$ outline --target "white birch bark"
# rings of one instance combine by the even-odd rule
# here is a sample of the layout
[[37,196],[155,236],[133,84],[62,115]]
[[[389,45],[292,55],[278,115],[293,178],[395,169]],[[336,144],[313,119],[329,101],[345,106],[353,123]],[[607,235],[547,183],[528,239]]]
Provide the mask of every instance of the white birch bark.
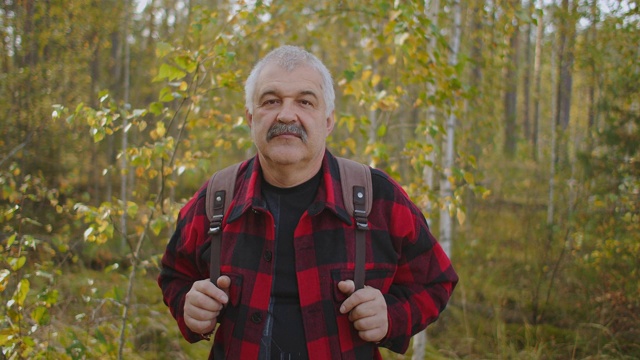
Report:
[[[429,190],[434,189],[434,175],[433,165],[436,161],[436,153],[435,150],[427,154],[427,159],[432,165],[425,166],[423,170],[423,179]],[[432,24],[437,25],[437,19],[439,8],[439,0],[432,0],[425,3],[425,14]],[[426,124],[429,125],[436,122],[436,107],[432,104],[428,106],[426,114]],[[435,61],[433,54],[434,50],[437,45],[436,37],[431,35],[426,51],[431,61]],[[426,82],[427,98],[435,95],[435,85],[431,82]],[[435,141],[427,130],[425,141],[429,144],[431,144]],[[427,213],[431,213],[432,209],[431,201],[427,201],[425,210]]]
[[[557,82],[560,80],[556,78],[556,72],[551,70],[551,87],[552,91],[551,98],[551,117],[550,121],[551,141],[548,187],[549,186],[548,198],[547,217],[546,222],[549,227],[553,226],[554,207],[555,176],[557,153],[557,131],[558,125],[556,119],[558,115],[559,109],[557,105],[558,101],[557,100],[558,94],[556,89],[558,89]],[[551,68],[555,70],[556,64],[555,44],[552,46],[551,63]]]
[[[451,256],[451,217],[449,212],[449,208],[451,203],[452,189],[449,179],[453,162],[455,116],[452,112],[447,121],[447,132],[445,139],[443,166],[445,173],[441,181],[441,198],[445,199],[445,205],[441,211],[440,230],[440,242],[448,256]],[[459,0],[453,0],[453,6],[454,22],[451,42],[451,51],[449,62],[452,65],[457,64],[457,59],[460,40],[461,13]],[[425,357],[427,338],[426,330],[416,334],[413,340],[413,351],[412,360],[423,360]],[[437,20],[440,4],[438,0],[433,0],[425,4],[426,14],[433,24],[437,24]],[[433,166],[425,166],[423,173],[424,181],[428,185],[429,189],[433,189],[434,177]],[[435,106],[430,105],[427,111],[427,124],[435,123],[436,111]],[[437,44],[434,36],[432,36],[429,43],[428,52],[431,58],[434,49]],[[435,86],[431,83],[427,83],[427,96],[435,94]],[[431,152],[428,156],[432,164],[436,163],[435,152]],[[427,134],[426,142],[432,143],[434,140],[431,136]],[[431,212],[431,204],[427,203],[427,211]]]
[[[128,123],[127,116],[123,116],[123,122],[121,172],[121,198],[123,209],[123,213],[121,219],[122,249],[124,250],[128,247],[127,234],[127,214],[128,192],[127,170],[129,165],[127,160],[128,134]],[[125,51],[124,66],[124,87],[123,100],[126,110],[129,110],[130,84],[130,64],[131,56],[129,40],[128,41],[131,18],[131,4],[128,0],[124,0],[123,4],[125,8],[125,17],[123,27],[123,43]],[[131,271],[125,303],[122,310],[121,325],[119,340],[118,355],[118,360],[122,360],[124,351],[126,327],[131,297],[133,279],[135,275],[135,267],[136,269],[135,258]]]
[[[542,148],[539,144],[540,124],[540,108],[541,86],[541,66],[542,50],[543,28],[544,15],[543,17],[541,13],[537,20],[537,25],[536,40],[534,62],[534,75],[533,75],[535,84],[534,95],[534,104],[533,131],[532,140],[533,138],[532,152],[534,159],[542,159]],[[543,9],[543,0],[540,0],[539,6]]]
[[[439,241],[445,252],[449,256],[451,256],[452,238],[452,217],[450,211],[453,196],[452,185],[450,179],[452,175],[452,169],[454,165],[454,150],[455,128],[457,119],[453,108],[448,118],[446,125],[446,132],[443,147],[444,152],[442,161],[444,172],[441,177],[440,184],[440,195],[444,202],[444,206],[441,207],[440,220],[440,234]],[[450,40],[450,44],[449,65],[453,67],[457,65],[458,61],[458,53],[460,45],[461,27],[461,8],[459,0],[453,0],[452,7],[454,22]]]

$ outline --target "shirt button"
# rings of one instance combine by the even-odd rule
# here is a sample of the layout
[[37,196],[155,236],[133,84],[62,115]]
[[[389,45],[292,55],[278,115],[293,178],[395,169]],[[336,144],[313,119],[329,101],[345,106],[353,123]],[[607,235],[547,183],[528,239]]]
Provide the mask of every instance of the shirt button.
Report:
[[251,321],[256,324],[260,324],[258,323],[262,322],[262,314],[258,312],[256,312],[251,315]]
[[270,262],[272,260],[272,256],[273,256],[271,251],[268,250],[264,252],[263,257],[265,261]]

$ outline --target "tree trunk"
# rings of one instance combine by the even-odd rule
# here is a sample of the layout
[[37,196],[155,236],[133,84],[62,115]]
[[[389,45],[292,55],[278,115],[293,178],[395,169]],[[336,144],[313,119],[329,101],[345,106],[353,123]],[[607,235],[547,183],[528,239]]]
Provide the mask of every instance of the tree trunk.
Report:
[[[596,126],[596,101],[595,96],[598,80],[598,76],[595,55],[590,55],[592,56],[589,62],[591,72],[590,77],[591,75],[588,91],[588,102],[589,106],[588,117],[588,127],[587,131],[588,137],[588,147],[587,151],[590,151],[593,138],[592,134],[594,129]],[[597,1],[593,0],[590,7],[591,23],[589,38],[590,37],[589,43],[593,46],[597,46],[597,40],[598,8]],[[592,50],[591,54],[593,54]]]
[[[517,74],[519,55],[518,57],[519,47],[519,27],[517,22],[513,25],[513,29],[510,38],[509,60],[506,66],[505,75],[506,86],[505,84],[504,104],[505,132],[504,145],[504,152],[506,156],[511,158],[515,156],[517,145],[516,120],[517,120],[517,91],[518,79]],[[512,1],[513,11],[517,11],[518,6],[516,1]]]
[[[433,166],[436,160],[435,155],[435,151],[432,151],[426,156],[432,165],[423,167],[423,178],[425,183],[431,191],[434,187],[434,170]],[[438,22],[439,0],[431,0],[426,3],[425,6],[426,15],[432,24],[437,27]],[[436,106],[432,104],[428,106],[426,113],[426,121],[427,125],[434,124],[436,123]],[[437,44],[437,40],[436,36],[431,36],[426,50],[429,55],[429,58],[433,61],[433,54]],[[435,94],[435,85],[431,82],[426,82],[427,99]],[[434,143],[434,140],[428,132],[427,133],[425,141],[428,143]],[[432,211],[432,206],[431,202],[428,202],[425,209],[428,214]]]
[[[523,83],[523,126],[524,138],[529,142],[531,142],[531,123],[530,119],[531,89],[531,64],[532,60],[531,43],[532,30],[533,22],[530,20],[527,25],[527,30],[525,34],[524,52],[525,60]],[[529,18],[532,19],[533,12],[535,8],[534,0],[529,0],[528,9]]]
[[[128,146],[127,123],[127,116],[123,116],[123,121],[122,144],[121,167],[121,197],[123,212],[121,219],[122,242],[121,244],[123,251],[128,244],[127,234],[128,234],[127,228],[128,226],[127,222],[128,184],[127,180],[128,176],[128,164],[126,152]],[[127,41],[130,27],[131,9],[132,5],[129,0],[123,0],[125,16],[123,27],[124,41],[124,63],[123,102],[127,108],[129,104],[130,80],[130,60],[131,55],[129,42]],[[122,360],[125,343],[126,326],[128,319],[128,315],[130,304],[133,278],[134,280],[137,264],[136,253],[132,258],[131,270],[129,281],[129,286],[122,312],[119,346],[118,360]]]
[[[553,225],[554,209],[555,176],[557,159],[557,132],[559,127],[556,121],[552,120],[557,117],[558,112],[559,114],[558,102],[554,100],[557,98],[558,94],[551,93],[551,120],[549,123],[551,135],[551,143],[549,167],[548,189],[548,196],[547,217],[546,222],[549,229]],[[559,81],[552,70],[551,75],[551,89],[560,89],[554,85]],[[555,65],[553,50],[552,49],[551,60],[552,69]]]
[[[440,244],[447,255],[451,257],[452,239],[452,217],[450,211],[453,195],[451,179],[454,163],[454,150],[455,128],[457,120],[454,109],[451,109],[446,125],[446,132],[443,147],[443,158],[442,162],[444,171],[440,179],[441,197],[444,202],[440,214]],[[450,40],[449,66],[456,67],[458,63],[458,54],[460,45],[461,29],[461,8],[459,0],[454,0],[452,10],[454,22]]]
[[569,0],[562,0],[562,9],[558,20],[559,24],[559,44],[558,55],[559,59],[557,64],[558,68],[557,112],[556,123],[561,127],[564,132],[568,126],[570,117],[570,113],[572,89],[572,70],[574,59],[574,49],[576,32],[575,29],[575,8],[578,3],[574,0],[572,5]]
[[[541,11],[537,19],[537,26],[536,39],[534,63],[534,78],[535,86],[533,102],[534,115],[533,115],[532,138],[532,156],[535,161],[541,157],[541,149],[538,144],[538,139],[540,127],[540,108],[541,86],[541,65],[542,51],[543,29],[544,17]],[[539,0],[541,9],[543,5],[543,0]]]
[[[427,337],[426,329],[414,336],[413,341],[413,360],[420,360],[424,359],[426,349]],[[431,165],[426,165],[423,170],[423,178],[430,192],[434,186],[434,178],[435,150],[432,150],[427,156]],[[437,27],[438,22],[439,0],[432,0],[425,3],[425,13],[431,24]],[[427,117],[426,121],[427,125],[436,123],[436,109],[434,105],[429,105],[426,115]],[[433,54],[437,44],[436,36],[431,36],[426,50],[431,60],[433,60]],[[435,94],[435,85],[431,82],[427,82],[427,99]],[[428,143],[435,143],[428,130],[425,141]],[[425,212],[432,213],[432,206],[431,201],[427,202]]]

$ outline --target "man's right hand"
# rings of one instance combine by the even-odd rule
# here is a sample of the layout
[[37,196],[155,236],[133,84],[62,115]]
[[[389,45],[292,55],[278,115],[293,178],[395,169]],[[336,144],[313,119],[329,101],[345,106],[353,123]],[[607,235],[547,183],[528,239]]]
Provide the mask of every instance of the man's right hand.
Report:
[[231,280],[228,276],[220,276],[217,281],[217,287],[209,280],[202,280],[194,282],[190,291],[186,294],[184,308],[184,320],[186,325],[191,331],[201,334],[207,334],[212,332],[216,326],[217,318],[223,308],[228,302],[229,299],[228,292]]

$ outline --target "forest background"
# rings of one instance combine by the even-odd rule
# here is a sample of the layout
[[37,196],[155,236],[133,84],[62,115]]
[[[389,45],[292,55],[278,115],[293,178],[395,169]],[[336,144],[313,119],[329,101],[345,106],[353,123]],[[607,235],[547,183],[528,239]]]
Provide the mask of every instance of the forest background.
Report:
[[[281,44],[301,45],[320,56],[334,74],[337,94],[337,127],[329,141],[333,152],[382,168],[397,179],[421,208],[453,261],[461,279],[450,304],[437,323],[419,337],[404,358],[481,359],[628,359],[640,357],[640,16],[638,1],[550,0],[436,1],[305,1],[103,0],[4,0],[0,2],[0,359],[174,359],[205,358],[210,343],[187,344],[181,337],[155,283],[161,255],[175,224],[177,211],[213,171],[254,153],[244,115],[242,85],[252,65],[269,50]],[[387,359],[404,357],[384,352]]]

